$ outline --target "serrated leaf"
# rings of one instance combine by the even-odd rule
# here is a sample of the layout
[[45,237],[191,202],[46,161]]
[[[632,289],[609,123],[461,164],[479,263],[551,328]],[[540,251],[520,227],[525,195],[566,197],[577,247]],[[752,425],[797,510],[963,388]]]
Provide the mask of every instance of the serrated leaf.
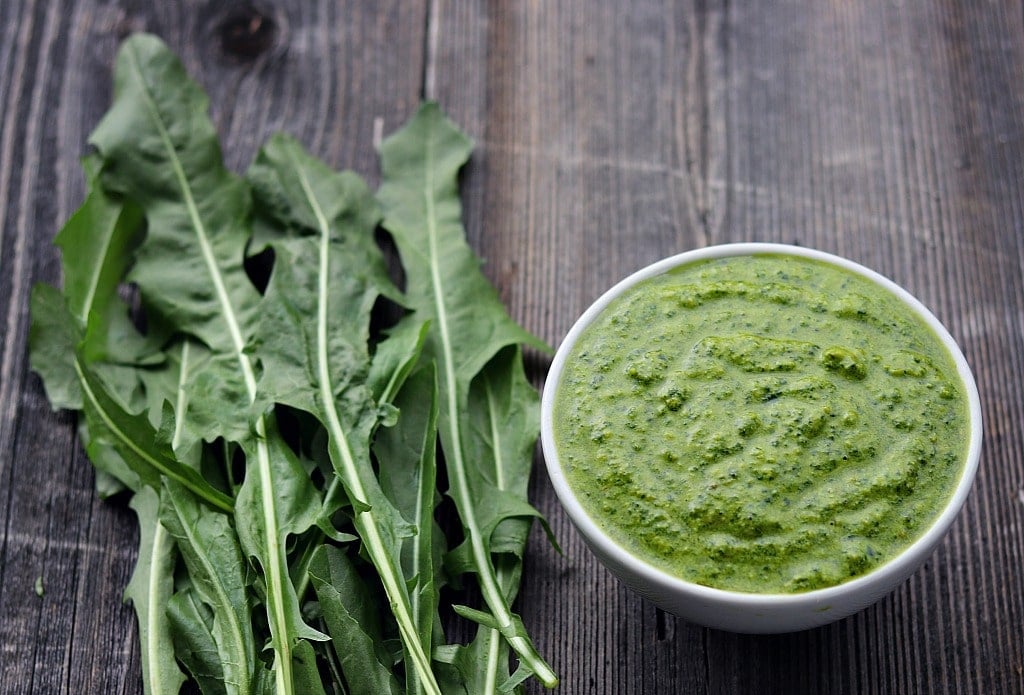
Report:
[[[488,537],[491,554],[509,554],[512,558],[495,558],[496,571],[509,601],[517,592],[519,567],[533,517],[540,519],[553,545],[558,546],[545,520],[527,501],[527,490],[534,448],[539,430],[539,397],[525,376],[519,348],[505,348],[492,359],[472,382],[469,397],[467,440],[471,459],[491,462],[491,467],[480,466],[469,470],[469,481],[474,498],[479,500],[481,530]],[[471,547],[464,544],[451,553],[445,564],[452,573],[473,571]]]
[[[281,237],[272,242],[277,257],[261,310],[262,319],[256,344],[265,372],[259,388],[268,399],[310,412],[324,425],[328,436],[328,450],[336,478],[345,491],[353,511],[353,522],[369,559],[376,568],[396,619],[409,666],[429,693],[439,693],[429,663],[429,644],[420,643],[400,567],[401,539],[415,532],[382,493],[370,462],[370,437],[380,414],[367,382],[370,369],[369,340],[369,315],[379,296],[397,294],[388,278],[383,257],[371,236],[378,217],[377,207],[363,181],[352,173],[336,173],[309,155],[293,139],[275,135],[261,151],[250,172],[261,213],[275,219],[283,231]],[[325,496],[329,503],[337,498],[331,487]],[[403,368],[407,361],[395,360]]]
[[42,379],[45,391],[53,409],[82,409],[82,391],[78,375],[74,365],[74,355],[82,336],[82,330],[73,319],[59,290],[47,284],[38,284],[33,287],[30,298],[31,324],[29,334],[30,366]]
[[389,279],[383,257],[371,236],[379,217],[377,206],[364,182],[352,172],[336,173],[305,152],[297,142],[286,136],[274,135],[260,152],[248,175],[253,182],[258,212],[273,219],[282,233],[272,242],[278,257],[260,313],[262,318],[256,349],[265,367],[261,387],[278,401],[325,418],[324,396],[340,400],[336,408],[350,428],[376,412],[366,385],[369,364],[369,314],[380,295],[395,296],[397,292]]
[[486,518],[474,493],[474,479],[485,479],[482,471],[495,468],[493,461],[471,459],[466,422],[471,381],[503,347],[524,343],[543,349],[545,345],[514,323],[505,310],[496,292],[480,271],[480,262],[465,241],[458,190],[458,171],[467,161],[473,145],[442,113],[436,104],[428,103],[398,132],[385,140],[381,147],[382,185],[378,195],[384,211],[384,226],[394,237],[406,274],[408,303],[420,320],[431,320],[431,328],[423,349],[424,356],[437,361],[441,399],[439,426],[452,497],[460,516],[483,595],[501,631],[520,658],[549,688],[558,683],[556,675],[537,653],[527,636],[516,628],[518,619],[511,611],[492,564]]
[[310,576],[320,604],[320,608],[332,640],[331,644],[339,662],[350,691],[354,693],[390,693],[397,695],[402,691],[381,650],[383,641],[378,610],[374,607],[374,601],[345,553],[334,546],[321,546],[314,556],[310,568]]
[[[496,490],[519,502],[526,502],[534,450],[540,427],[539,396],[525,376],[521,352],[516,346],[504,349],[491,359],[471,383],[468,401],[468,453],[471,459],[491,462],[491,466],[473,467],[469,473],[469,482],[474,495],[483,496],[490,490]],[[497,522],[508,527],[507,538],[497,533],[491,533],[492,552],[511,552],[520,556],[532,515],[525,512],[504,517]],[[515,516],[521,523],[509,523]]]
[[[321,504],[319,494],[295,455],[280,437],[273,419],[268,417],[265,421],[266,430],[256,438],[242,443],[247,459],[252,462],[236,498],[235,515],[239,540],[246,555],[256,558],[263,571],[263,589],[271,619],[270,628],[275,639],[290,639],[293,646],[299,639],[324,640],[328,637],[304,623],[297,594],[286,564],[281,565],[281,574],[275,574],[274,556],[284,557],[288,536],[303,534],[316,523]],[[275,519],[274,536],[265,519],[272,514]],[[273,503],[273,513],[268,513],[265,506]],[[274,482],[272,487],[265,487],[267,480]]]
[[[75,352],[86,335],[91,336],[83,351],[90,362],[105,359],[112,353],[124,357],[137,357],[144,340],[131,327],[126,317],[127,308],[118,296],[117,289],[131,260],[130,250],[138,240],[141,218],[138,209],[110,196],[98,183],[99,160],[95,157],[86,157],[82,162],[86,177],[87,193],[82,205],[67,221],[55,239],[55,244],[61,249],[64,280],[63,293],[44,285],[34,286],[31,299],[30,358],[31,367],[43,377],[47,394],[54,408],[77,409],[81,407],[81,392],[72,363]],[[119,340],[107,334],[116,323]]]
[[[53,409],[81,410],[87,406],[83,401],[83,383],[78,362],[84,350],[79,349],[83,340],[82,327],[69,310],[63,297],[55,288],[41,284],[34,287],[30,301],[32,320],[30,331],[30,366],[41,378]],[[143,485],[139,474],[125,460],[119,450],[126,447],[107,426],[102,426],[95,437],[90,433],[88,417],[82,417],[78,426],[79,439],[97,472],[96,488],[102,499],[126,489],[137,490]],[[125,404],[139,388],[134,373],[128,368],[102,363],[91,363],[88,369],[98,380],[103,373],[103,390],[117,406],[112,413],[131,410]],[[158,485],[158,473],[145,476],[150,484]],[[99,403],[89,405],[89,412],[99,416]],[[115,388],[109,385],[111,376],[116,384]],[[142,436],[150,436],[147,430]],[[144,441],[142,447],[150,447]]]
[[138,388],[134,368],[120,365],[157,364],[163,359],[154,344],[138,333],[128,317],[128,308],[118,295],[118,287],[131,260],[131,252],[139,237],[141,216],[137,208],[107,194],[98,183],[99,161],[95,156],[83,159],[87,182],[87,195],[82,205],[65,224],[54,242],[61,248],[64,279],[63,293],[43,285],[34,286],[31,300],[30,363],[42,378],[53,408],[81,409],[81,384],[73,364],[76,352],[104,376],[106,382],[120,398],[131,406]]
[[[268,422],[250,409],[256,397],[257,372],[246,350],[260,296],[242,268],[249,234],[250,193],[246,183],[223,167],[215,130],[207,114],[208,100],[200,87],[188,77],[179,60],[153,35],[134,35],[123,44],[116,61],[114,102],[90,138],[104,159],[103,184],[108,189],[139,204],[147,220],[147,234],[139,249],[130,278],[138,284],[146,311],[166,327],[198,338],[216,354],[228,356],[216,377],[217,383],[245,385],[243,395],[225,400],[221,418],[225,432],[236,433],[248,429],[248,474],[239,495],[247,495],[237,509],[238,532],[243,541],[259,539],[260,547],[246,546],[245,550],[257,558],[265,573],[266,601],[273,648],[276,688],[282,693],[294,693],[292,649],[302,635],[318,634],[301,622],[288,573],[286,550],[287,534],[281,527],[275,490],[280,485],[267,443]],[[243,527],[251,532],[255,523],[261,531],[243,536]]]
[[[205,692],[323,692],[316,654],[309,641],[326,638],[304,622],[293,580],[304,587],[322,530],[348,540],[327,523],[335,510],[351,516],[363,542],[359,558],[373,560],[397,617],[405,653],[364,590],[335,597],[363,625],[381,618],[388,629],[370,629],[373,657],[387,670],[401,659],[411,690],[439,692],[427,654],[440,637],[435,600],[442,537],[433,532],[435,396],[428,399],[425,372],[411,373],[424,348],[427,362],[438,357],[435,316],[421,310],[401,321],[373,351],[369,350],[368,311],[381,294],[401,303],[371,235],[379,213],[357,177],[333,173],[285,137],[272,141],[250,178],[261,194],[254,241],[248,184],[224,168],[204,93],[156,37],[136,36],[126,42],[118,56],[114,104],[91,138],[99,154],[84,161],[90,195],[59,237],[65,260],[65,297],[39,289],[40,322],[32,328],[48,346],[33,356],[57,403],[86,410],[81,433],[107,492],[122,484],[141,491],[137,503],[148,503],[162,484],[166,519],[186,559],[166,619],[175,628],[176,651]],[[489,664],[508,662],[508,640],[527,662],[542,664],[517,616],[501,609],[516,593],[527,518],[535,513],[515,489],[529,474],[500,464],[504,443],[484,432],[498,412],[515,428],[523,412],[475,401],[481,371],[504,346],[526,343],[544,347],[507,318],[468,248],[444,233],[458,204],[454,176],[412,194],[440,243],[430,274],[447,284],[449,271],[464,291],[453,305],[439,292],[443,331],[472,325],[465,337],[477,347],[450,350],[441,390],[456,406],[446,424],[466,475],[454,497],[485,507],[470,517],[469,549],[495,613],[467,612],[498,630],[464,648],[434,651],[488,663],[479,691],[509,690],[531,673],[528,666],[510,676]],[[331,462],[300,460],[277,431],[274,403],[308,410],[324,425]],[[241,266],[247,253],[273,243],[278,263],[265,302]],[[137,332],[117,291],[129,267],[145,308],[146,336]],[[394,426],[381,435],[385,494],[370,463],[369,440],[376,429]],[[458,141],[429,122],[419,133],[426,151]],[[194,494],[226,511],[232,501],[209,482],[239,490],[233,518],[199,503]],[[274,669],[255,655],[269,625]],[[154,554],[170,531],[154,519],[151,528]],[[308,475],[317,468],[329,477],[324,495]],[[456,145],[442,155],[443,169],[463,156]],[[315,436],[303,434],[295,450],[307,454]],[[259,601],[266,605],[267,621],[249,615]],[[249,558],[263,571],[256,579],[246,575]],[[132,263],[143,215],[147,232]],[[507,473],[518,485],[506,486],[498,479]],[[354,570],[340,585],[361,581]],[[160,676],[147,686],[164,691]],[[244,638],[255,625],[265,633]],[[492,460],[478,471],[475,458]],[[245,457],[244,480],[236,463]]]
[[[97,375],[79,356],[74,361],[73,366],[79,378],[83,394],[83,409],[88,425],[90,437],[87,450],[92,458],[97,448],[106,445],[114,447],[128,466],[143,483],[158,490],[163,476],[186,487],[206,503],[223,511],[231,512],[233,505],[231,498],[211,486],[199,473],[178,461],[166,440],[153,429],[146,414],[131,414],[113,397]],[[169,409],[165,413],[165,422],[169,423],[171,416]]]
[[248,581],[246,569],[237,537],[226,515],[210,510],[196,500],[188,490],[173,482],[165,482],[160,518],[161,523],[175,539],[189,573],[193,588],[204,603],[213,610],[211,631],[220,659],[226,692],[244,694],[250,691],[255,669],[256,651],[251,628],[251,609],[247,592]]
[[[188,430],[199,430],[192,439],[225,436],[231,440],[248,433],[254,420],[248,382],[256,383],[252,367],[241,355],[251,334],[252,318],[259,296],[242,268],[248,236],[249,191],[243,180],[223,168],[215,130],[206,115],[207,100],[200,87],[189,79],[179,61],[155,36],[137,35],[126,41],[119,52],[115,73],[115,101],[89,139],[103,157],[103,186],[133,201],[144,213],[147,225],[145,238],[138,248],[129,279],[139,287],[149,323],[194,336],[210,348],[210,360],[185,383],[194,417],[188,418]],[[211,399],[218,405],[218,416],[200,419],[199,412]]]
[[[431,362],[410,375],[393,402],[401,414],[395,426],[379,430],[374,446],[382,489],[399,511],[418,530],[414,536],[404,539],[401,551],[402,570],[410,592],[411,612],[421,644],[435,646],[441,637],[435,626],[438,622],[439,585],[437,577],[444,549],[444,535],[433,519],[437,503],[436,482],[437,393],[436,370]],[[407,671],[407,691],[417,692],[418,684],[415,671]]]
[[173,571],[176,555],[174,539],[158,521],[159,497],[156,491],[145,487],[134,496],[130,505],[138,517],[140,531],[138,556],[132,577],[124,593],[125,600],[130,601],[137,615],[144,688],[147,695],[176,694],[186,679],[175,662],[171,628],[165,609],[174,589]]
[[[129,278],[141,289],[147,313],[164,317],[170,326],[185,327],[215,351],[233,353],[239,344],[244,346],[259,297],[243,271],[244,250],[250,234],[247,220],[251,198],[245,182],[224,168],[214,127],[207,116],[208,100],[200,87],[189,78],[179,60],[154,36],[142,34],[130,37],[120,48],[116,62],[113,104],[89,138],[104,159],[103,187],[134,200],[143,210],[148,225],[145,239],[138,249]],[[233,307],[229,317],[225,315],[224,305]]]
[[204,695],[220,695],[227,692],[221,658],[213,633],[213,611],[203,603],[195,589],[190,586],[175,593],[167,603],[167,614],[173,629],[174,650],[177,657],[184,665]]

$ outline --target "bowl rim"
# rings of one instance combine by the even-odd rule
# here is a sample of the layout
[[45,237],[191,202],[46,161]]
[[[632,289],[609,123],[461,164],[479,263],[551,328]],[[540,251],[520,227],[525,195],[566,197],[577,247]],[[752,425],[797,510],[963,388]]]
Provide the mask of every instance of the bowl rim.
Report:
[[[571,520],[587,541],[645,582],[693,599],[756,609],[771,604],[773,609],[793,609],[822,605],[863,591],[869,592],[891,583],[894,587],[922,563],[944,535],[963,506],[973,485],[980,459],[983,425],[979,393],[971,370],[959,346],[945,327],[927,307],[901,286],[877,272],[846,258],[807,247],[767,242],[739,242],[702,247],[661,259],[630,274],[608,289],[583,312],[563,339],[552,361],[543,389],[541,407],[541,443],[548,475],[559,499]],[[681,579],[632,554],[603,531],[582,506],[568,482],[559,462],[553,433],[553,402],[568,355],[582,333],[609,304],[636,284],[680,266],[711,259],[764,254],[797,256],[827,263],[863,276],[889,291],[923,319],[946,347],[953,359],[967,396],[969,416],[969,443],[957,485],[944,507],[931,524],[915,541],[887,561],[866,573],[843,583],[799,593],[751,593],[711,587]]]

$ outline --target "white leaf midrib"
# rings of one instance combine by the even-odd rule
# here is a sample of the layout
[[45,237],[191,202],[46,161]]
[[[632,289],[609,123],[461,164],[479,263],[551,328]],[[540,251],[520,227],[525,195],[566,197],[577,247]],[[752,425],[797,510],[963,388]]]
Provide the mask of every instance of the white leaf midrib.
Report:
[[[365,489],[359,476],[349,442],[341,422],[334,398],[329,365],[329,354],[327,343],[328,286],[330,255],[330,224],[301,165],[289,150],[288,156],[319,227],[320,234],[318,278],[317,335],[317,368],[320,398],[332,439],[341,457],[347,484],[353,495],[369,507]],[[361,522],[367,536],[364,541],[380,574],[385,590],[394,609],[397,623],[418,675],[420,684],[431,692],[440,695],[440,689],[430,667],[430,661],[418,637],[407,592],[402,590],[402,582],[397,576],[391,556],[386,550],[373,510],[360,512],[356,516]]]
[[438,244],[439,229],[433,196],[434,188],[435,138],[431,134],[424,138],[423,198],[428,236],[428,254],[433,296],[441,338],[442,356],[447,390],[448,424],[453,450],[449,463],[450,481],[461,509],[465,510],[462,521],[466,526],[483,596],[504,636],[523,664],[529,666],[540,680],[550,688],[558,683],[557,677],[536,651],[528,639],[516,634],[510,610],[498,585],[490,555],[484,545],[468,483],[467,471],[462,448],[461,427],[459,421],[457,383],[455,373],[454,349],[448,324],[448,314],[444,299],[444,287],[440,273],[440,262]]
[[[264,532],[269,567],[265,568],[269,574],[267,600],[271,622],[278,627],[272,631],[272,644],[277,656],[275,660],[276,681],[279,693],[293,693],[290,637],[280,588],[288,573],[282,571],[278,521],[273,481],[266,438],[265,420],[261,414],[256,422],[257,467],[260,475],[261,499],[265,527]],[[182,195],[229,332],[246,385],[250,401],[256,401],[256,381],[251,362],[244,352],[245,343],[215,256],[182,165],[142,71],[134,44],[128,52],[144,101],[166,151]]]
[[[180,510],[172,498],[172,508],[177,517],[187,541],[194,550],[194,556],[214,589],[217,601],[228,610],[215,611],[215,616],[219,618],[226,613],[232,643],[234,643],[238,668],[238,677],[242,679],[238,684],[240,693],[248,693],[249,685],[249,675],[245,666],[248,661],[247,655],[248,651],[246,645],[242,628],[226,590],[220,581],[213,565],[205,553],[199,550],[200,546],[196,536],[187,520],[183,518]],[[225,665],[234,663],[226,660]]]
[[155,568],[157,560],[163,555],[165,539],[167,533],[157,519],[152,542],[149,563],[149,575],[147,583],[146,630],[146,646],[149,678],[154,685],[153,693],[164,693],[163,680],[163,670],[160,664],[160,657],[162,653],[159,649],[154,648],[154,637],[159,631],[161,614],[156,607],[165,605],[160,596],[159,575]]
[[[513,629],[512,619],[496,578],[489,554],[484,546],[481,532],[477,522],[476,509],[469,491],[468,475],[462,449],[462,438],[458,407],[458,393],[455,367],[454,350],[451,339],[444,285],[441,277],[438,241],[439,231],[433,195],[434,187],[434,138],[429,136],[425,140],[424,185],[423,193],[428,240],[428,257],[435,309],[441,340],[448,406],[448,424],[453,451],[450,458],[453,486],[463,511],[463,522],[466,526],[483,595],[498,624],[509,631]],[[510,640],[510,644],[525,662],[531,656],[518,639]],[[496,692],[495,671],[489,668],[487,674],[488,692]]]

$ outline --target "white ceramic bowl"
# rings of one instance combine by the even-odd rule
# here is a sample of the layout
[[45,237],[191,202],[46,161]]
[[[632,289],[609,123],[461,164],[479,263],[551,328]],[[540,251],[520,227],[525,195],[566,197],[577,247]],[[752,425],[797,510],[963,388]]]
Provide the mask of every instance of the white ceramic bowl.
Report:
[[[669,612],[705,626],[745,633],[781,633],[821,626],[854,613],[874,603],[905,581],[930,555],[959,512],[973,484],[979,460],[982,440],[982,416],[976,384],[964,356],[952,337],[931,312],[905,290],[879,274],[849,260],[815,250],[779,244],[743,243],[707,247],[670,257],[643,268],[615,285],[586,310],[569,332],[554,357],[543,393],[541,429],[542,446],[550,479],[568,515],[592,551],[621,581],[645,598]],[[819,260],[862,275],[896,295],[935,331],[954,359],[968,399],[970,426],[970,440],[963,469],[955,491],[932,525],[904,551],[868,573],[842,584],[798,594],[754,594],[717,589],[685,581],[642,561],[612,540],[584,510],[569,484],[559,462],[554,440],[552,418],[556,390],[569,352],[585,328],[615,299],[631,286],[681,265],[706,259],[761,253],[786,254]]]

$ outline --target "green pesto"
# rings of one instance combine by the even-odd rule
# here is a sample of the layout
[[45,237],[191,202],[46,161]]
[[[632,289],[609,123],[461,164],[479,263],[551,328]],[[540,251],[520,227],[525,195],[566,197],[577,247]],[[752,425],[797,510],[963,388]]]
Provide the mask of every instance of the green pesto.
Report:
[[636,285],[606,308],[581,336],[568,357],[556,394],[554,430],[557,450],[570,484],[590,516],[628,551],[683,579],[717,588],[756,593],[794,593],[835,585],[870,571],[905,548],[931,524],[951,495],[965,460],[968,438],[967,400],[952,357],[933,331],[892,294],[861,276],[822,262],[792,256],[754,255],[692,263]]

